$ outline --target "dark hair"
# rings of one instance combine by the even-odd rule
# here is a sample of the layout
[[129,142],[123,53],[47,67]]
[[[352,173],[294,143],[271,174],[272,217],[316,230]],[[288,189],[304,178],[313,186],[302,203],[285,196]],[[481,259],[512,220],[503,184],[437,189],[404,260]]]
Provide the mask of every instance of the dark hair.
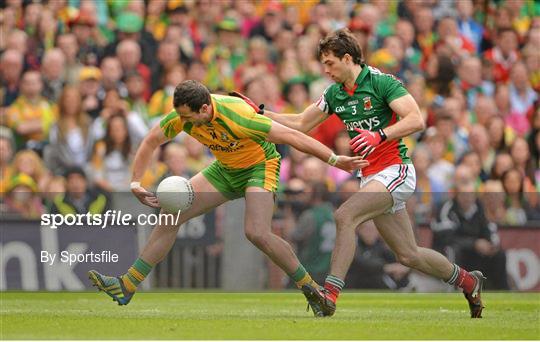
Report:
[[210,104],[210,92],[204,85],[197,81],[193,80],[186,80],[177,85],[174,92],[173,102],[174,108],[184,105],[188,106],[193,112],[198,112],[203,104]]
[[114,143],[111,137],[111,122],[115,119],[120,119],[123,123],[126,130],[126,137],[122,145],[121,152],[124,158],[127,159],[131,151],[131,141],[128,129],[128,125],[126,117],[122,114],[116,113],[110,116],[107,121],[107,125],[106,134],[103,140],[104,140],[106,147],[106,151],[105,156],[114,151]]
[[513,167],[503,173],[501,177],[501,181],[504,189],[507,194],[508,190],[505,182],[511,173],[517,173],[520,177],[520,182],[521,180],[520,186],[518,192],[523,195],[524,189],[523,182],[525,177],[524,176],[521,172],[520,170],[515,167]]
[[346,27],[335,31],[331,33],[319,42],[317,55],[320,60],[323,54],[332,53],[341,60],[345,54],[349,54],[352,58],[354,63],[359,65],[363,63],[363,57],[362,50],[358,42],[352,33]]

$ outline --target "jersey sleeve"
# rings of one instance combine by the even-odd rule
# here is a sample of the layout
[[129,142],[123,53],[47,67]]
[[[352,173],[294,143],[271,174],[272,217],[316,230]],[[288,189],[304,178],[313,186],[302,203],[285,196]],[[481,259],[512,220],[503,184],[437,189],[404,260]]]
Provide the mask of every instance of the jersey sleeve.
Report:
[[389,74],[385,74],[379,78],[379,91],[382,95],[384,99],[388,104],[394,100],[408,94],[408,92],[401,81],[394,76]]
[[170,139],[174,138],[177,135],[183,130],[183,125],[182,121],[174,109],[167,115],[160,120],[160,126],[165,136]]
[[272,124],[272,120],[269,118],[259,114],[255,114],[249,118],[246,125],[239,125],[236,127],[240,130],[241,134],[252,139],[257,140],[266,140],[267,136],[270,131]]
[[315,104],[320,110],[329,115],[333,114],[333,110],[331,107],[331,102],[330,91],[331,85],[327,87],[323,93],[315,103]]

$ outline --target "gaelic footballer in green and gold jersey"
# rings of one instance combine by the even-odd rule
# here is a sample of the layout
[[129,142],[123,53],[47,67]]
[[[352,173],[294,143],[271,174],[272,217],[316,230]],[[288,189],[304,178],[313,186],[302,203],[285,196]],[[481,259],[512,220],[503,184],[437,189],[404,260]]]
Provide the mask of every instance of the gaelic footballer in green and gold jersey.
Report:
[[[343,83],[334,83],[327,88],[316,103],[317,107],[329,115],[335,113],[344,123],[351,139],[360,134],[354,129],[361,129],[375,132],[396,123],[399,119],[389,106],[389,102],[408,94],[402,83],[392,75],[383,73],[376,68],[362,64],[362,70],[356,80],[354,89],[345,89]],[[371,164],[361,170],[361,176],[367,176],[377,173],[391,165],[398,164],[410,164],[411,160],[407,155],[407,149],[404,143],[400,140],[384,141],[370,154],[366,158]]]
[[208,168],[202,172],[215,187],[230,198],[235,198],[243,195],[243,191],[248,186],[259,186],[270,191],[276,191],[278,186],[280,158],[274,143],[265,140],[271,127],[271,119],[258,114],[244,101],[238,97],[210,94],[213,110],[213,117],[209,122],[198,125],[188,122],[184,122],[174,109],[160,121],[160,126],[165,136],[170,139],[183,131],[192,136],[209,148],[217,160]]

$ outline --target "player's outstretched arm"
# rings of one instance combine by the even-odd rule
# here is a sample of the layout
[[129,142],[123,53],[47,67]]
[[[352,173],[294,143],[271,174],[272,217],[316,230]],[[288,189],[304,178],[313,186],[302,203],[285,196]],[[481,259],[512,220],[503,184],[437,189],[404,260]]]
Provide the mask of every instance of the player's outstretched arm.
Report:
[[153,193],[149,192],[140,185],[140,181],[146,170],[150,161],[151,161],[154,150],[169,139],[164,134],[159,124],[154,126],[147,136],[142,141],[136,153],[133,165],[133,170],[131,188],[134,195],[138,198],[141,203],[152,207],[159,208],[159,204],[157,198]]
[[288,144],[301,151],[312,155],[331,165],[349,172],[366,167],[370,164],[360,157],[336,156],[331,149],[318,141],[308,136],[303,133],[285,126],[277,122],[273,121],[270,131],[267,136],[267,140],[274,143],[283,144]]
[[279,123],[292,129],[306,133],[310,131],[325,120],[329,116],[319,109],[315,104],[310,104],[302,113],[294,114],[280,114],[264,109],[264,115]]

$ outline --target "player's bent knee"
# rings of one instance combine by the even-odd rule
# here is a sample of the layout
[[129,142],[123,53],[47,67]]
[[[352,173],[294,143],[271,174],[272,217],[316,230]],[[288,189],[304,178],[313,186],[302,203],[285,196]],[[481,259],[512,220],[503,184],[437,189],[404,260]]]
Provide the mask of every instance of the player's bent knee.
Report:
[[355,229],[357,225],[365,221],[366,220],[361,217],[355,217],[345,210],[338,208],[334,213],[334,218],[336,225],[336,229],[338,230]]
[[408,252],[397,254],[397,258],[399,262],[403,265],[408,267],[415,268],[420,264],[420,253],[417,251],[410,251],[412,252]]
[[255,229],[246,229],[245,234],[246,238],[252,243],[257,246],[264,246],[269,236],[270,235],[266,232],[259,231]]

